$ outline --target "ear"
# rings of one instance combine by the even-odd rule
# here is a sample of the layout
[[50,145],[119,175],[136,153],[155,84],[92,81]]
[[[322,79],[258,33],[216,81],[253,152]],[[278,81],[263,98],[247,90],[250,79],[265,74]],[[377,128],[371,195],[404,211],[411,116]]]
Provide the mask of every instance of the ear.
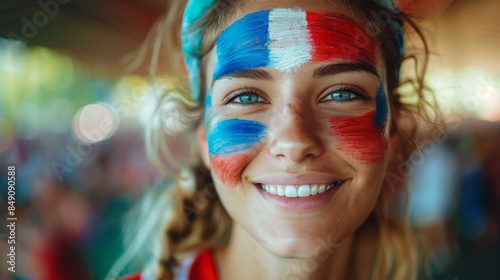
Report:
[[210,169],[210,165],[208,147],[208,143],[206,135],[206,131],[205,126],[203,122],[199,122],[201,123],[198,125],[196,133],[198,149],[200,153],[200,155],[205,166],[209,169]]

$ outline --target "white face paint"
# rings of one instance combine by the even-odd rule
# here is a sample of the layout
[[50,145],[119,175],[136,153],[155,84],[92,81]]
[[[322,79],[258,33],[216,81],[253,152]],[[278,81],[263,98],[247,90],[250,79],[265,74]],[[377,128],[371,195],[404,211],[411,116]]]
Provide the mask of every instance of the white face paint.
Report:
[[268,28],[269,36],[269,42],[268,46],[270,51],[269,58],[270,60],[269,67],[274,68],[281,72],[288,73],[311,60],[311,40],[309,32],[307,28],[308,25],[305,12],[300,10],[292,9],[279,9],[270,11],[269,18],[269,24]]

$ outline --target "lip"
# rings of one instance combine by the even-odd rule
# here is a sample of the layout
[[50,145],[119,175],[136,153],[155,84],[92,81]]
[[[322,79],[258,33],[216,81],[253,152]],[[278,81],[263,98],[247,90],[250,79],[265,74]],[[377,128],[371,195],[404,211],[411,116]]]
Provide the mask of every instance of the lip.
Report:
[[260,184],[254,182],[254,185],[258,191],[261,196],[270,204],[274,207],[282,211],[287,212],[310,212],[319,210],[324,207],[333,199],[335,195],[341,187],[343,187],[347,180],[342,180],[342,182],[338,185],[325,192],[311,196],[305,197],[289,198],[289,197],[274,195],[267,192],[262,189]]

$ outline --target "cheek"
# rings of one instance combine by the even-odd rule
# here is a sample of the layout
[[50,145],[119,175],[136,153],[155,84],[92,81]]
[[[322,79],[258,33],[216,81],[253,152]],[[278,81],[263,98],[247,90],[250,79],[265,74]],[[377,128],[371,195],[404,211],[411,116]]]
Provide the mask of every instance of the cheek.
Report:
[[384,133],[385,127],[380,127],[376,125],[374,120],[375,116],[375,112],[373,111],[364,115],[356,117],[350,117],[332,118],[330,121],[330,128],[336,140],[336,146],[337,150],[342,152],[360,162],[366,164],[373,164],[379,161],[384,154],[387,148],[387,140]]
[[238,155],[220,156],[215,156],[210,159],[213,171],[217,177],[221,180],[223,184],[230,187],[234,187],[241,182],[241,174],[246,165],[250,162],[251,158],[250,156],[243,154]]
[[215,124],[208,134],[208,142],[211,165],[215,175],[228,187],[233,187],[237,185],[241,182],[241,173],[251,159],[251,155],[255,149],[254,147],[265,138],[265,134],[266,126],[258,122],[254,121],[239,119],[230,119],[221,121]]

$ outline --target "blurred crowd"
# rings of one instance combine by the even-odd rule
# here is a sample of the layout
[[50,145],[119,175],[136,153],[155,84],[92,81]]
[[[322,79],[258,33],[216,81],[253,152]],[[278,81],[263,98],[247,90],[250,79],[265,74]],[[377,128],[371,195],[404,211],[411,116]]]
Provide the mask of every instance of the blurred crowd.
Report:
[[[16,207],[15,214],[17,218],[16,239],[17,268],[14,279],[103,279],[111,266],[122,250],[121,231],[127,210],[138,199],[145,188],[154,183],[157,177],[156,171],[148,162],[144,155],[142,136],[139,129],[125,129],[106,141],[92,145],[91,151],[76,164],[70,166],[66,160],[70,153],[57,157],[49,148],[67,151],[63,148],[76,142],[71,135],[59,135],[49,140],[42,137],[30,140],[15,139],[10,149],[1,153],[0,170],[7,170],[7,165],[14,165],[17,171],[16,186]],[[7,209],[6,189],[2,189],[0,205],[1,209]],[[2,268],[0,279],[10,279],[11,274]],[[2,186],[7,184],[7,173],[2,171],[1,178]],[[63,171],[53,168],[55,162],[65,165]],[[1,242],[1,252],[7,252],[7,242]],[[43,141],[50,141],[48,148]],[[4,263],[5,253],[1,257]]]
[[410,173],[409,184],[410,196],[409,215],[414,228],[421,233],[422,243],[432,254],[430,255],[431,265],[425,268],[428,275],[433,275],[437,279],[497,279],[500,275],[500,198],[500,150],[498,144],[500,140],[500,123],[495,123],[469,119],[454,130],[423,146],[419,155],[415,157]]

